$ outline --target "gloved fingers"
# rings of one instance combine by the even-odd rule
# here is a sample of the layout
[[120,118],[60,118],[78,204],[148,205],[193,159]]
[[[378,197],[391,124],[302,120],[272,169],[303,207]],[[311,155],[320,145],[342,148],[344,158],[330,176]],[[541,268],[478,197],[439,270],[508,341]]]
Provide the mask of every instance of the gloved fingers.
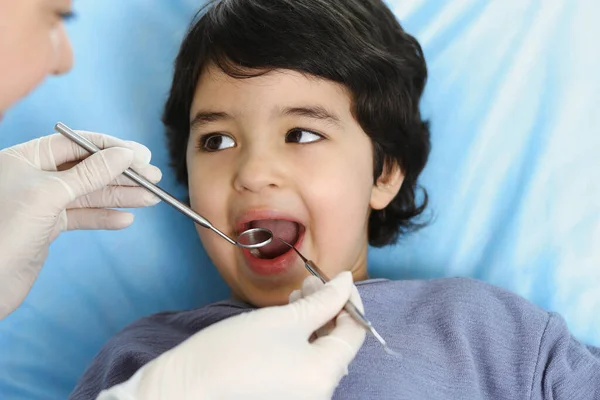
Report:
[[[294,290],[289,296],[289,304],[299,300],[304,297],[308,296],[315,292],[319,289],[324,285],[317,277],[312,276],[305,279],[302,286],[302,289],[298,290]],[[335,326],[335,322],[331,319],[329,322],[315,331],[313,335],[309,338],[309,342],[315,341],[317,337],[323,336],[329,333]],[[313,278],[315,279],[308,279]]]
[[[288,299],[290,304],[301,299],[307,295],[313,293],[317,290],[319,286],[310,286],[309,284],[310,289],[305,289],[303,283],[303,289],[295,290],[291,292]],[[316,330],[309,338],[309,343],[311,343],[319,337],[326,334],[333,328],[334,324],[330,321],[324,326]],[[322,287],[323,283],[317,278],[318,282]],[[308,278],[303,282],[306,283]]]
[[289,303],[292,303],[301,299],[302,297],[302,291],[300,290],[295,290],[290,293],[288,300]]
[[[348,326],[351,330],[354,326],[355,322],[354,318],[346,311],[343,311],[336,317],[335,322],[335,327],[342,326],[342,332],[344,331],[344,327]],[[350,302],[360,311],[364,314],[364,306],[362,300],[358,291],[354,285],[350,298]]]
[[355,285],[352,289],[352,292],[350,296],[350,300],[363,314],[364,312],[364,306],[361,298],[357,288]]
[[[316,292],[324,286],[324,283],[318,278],[312,275],[304,280],[302,285],[301,294],[302,297],[306,297]],[[327,335],[335,326],[335,322],[333,318],[323,326],[318,328],[314,333],[315,339],[319,337]]]
[[20,268],[9,270],[7,274],[5,271],[0,271],[0,292],[2,296],[0,299],[0,320],[2,320],[20,306],[25,299],[38,275],[41,265],[34,265],[26,263]]
[[[347,311],[342,311],[335,320],[335,327],[325,336],[320,337],[313,344],[319,348],[320,354],[324,354],[324,356],[339,363],[339,365],[348,365],[356,355],[365,340],[366,332],[365,328],[358,323]],[[353,286],[351,301],[363,312],[363,305],[359,295],[357,289]]]
[[335,328],[336,324],[335,320],[331,320],[328,322],[323,326],[318,329],[314,332],[315,337],[318,338],[325,336],[326,336],[331,333],[331,331]]
[[107,186],[95,192],[78,198],[67,206],[67,209],[84,208],[140,208],[154,205],[158,203],[160,199],[145,189],[140,187],[112,186]]
[[[46,170],[53,171],[63,164],[78,161],[88,157],[91,154],[77,144],[61,134],[56,133],[40,139],[40,157],[42,170]],[[151,153],[149,149],[142,144],[132,141],[122,140],[108,135],[92,132],[78,130],[77,132],[93,143],[101,149],[116,147],[127,148],[134,152],[133,165],[144,165],[149,163],[151,159]]]
[[85,195],[90,194],[108,185],[116,179],[125,170],[131,165],[133,154],[130,149],[116,147],[103,150],[90,156],[69,170],[56,173],[59,180],[67,190],[67,199],[63,202],[64,206],[78,198]]
[[305,278],[302,284],[301,289],[292,291],[290,294],[288,300],[290,304],[304,297],[306,297],[317,291],[319,289],[324,285],[319,279],[312,275]]
[[[155,184],[159,182],[162,178],[162,174],[161,170],[157,167],[153,165],[149,164],[141,165],[136,165],[132,164],[131,167],[133,170],[151,182]],[[139,186],[138,184],[124,175],[120,175],[110,184],[117,186]]]
[[317,350],[316,353],[323,363],[331,368],[329,371],[336,379],[340,379],[348,373],[347,367],[355,357],[364,342],[366,334],[365,329],[353,320],[346,311],[343,311],[338,318],[336,327],[327,335],[318,338],[310,345]]
[[[157,167],[153,165],[149,164],[138,164],[136,165],[132,164],[131,167],[133,170],[150,181],[155,184],[159,182],[162,178],[162,174],[161,170]],[[139,186],[137,183],[121,173],[110,185],[119,186]],[[63,164],[59,166],[58,171],[64,171],[74,167],[82,161],[76,161]]]
[[353,286],[351,273],[346,271],[341,273],[316,292],[293,303],[284,307],[291,307],[296,309],[296,314],[299,320],[299,332],[308,338],[312,333],[332,319],[340,312],[344,305],[349,299]]
[[315,276],[311,275],[304,279],[301,289],[303,298],[304,297],[306,297],[316,292],[324,286],[324,283],[318,278]]
[[72,209],[66,211],[67,219],[67,230],[116,230],[128,227],[133,221],[134,217],[131,213],[122,211],[106,209]]

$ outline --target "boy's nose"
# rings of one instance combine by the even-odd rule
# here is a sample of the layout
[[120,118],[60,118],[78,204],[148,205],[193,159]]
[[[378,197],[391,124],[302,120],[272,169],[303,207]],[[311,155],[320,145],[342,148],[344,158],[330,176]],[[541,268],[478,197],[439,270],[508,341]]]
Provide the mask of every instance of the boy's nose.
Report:
[[281,174],[281,167],[278,162],[276,157],[272,156],[266,151],[261,151],[257,149],[248,149],[240,158],[237,168],[236,175],[234,181],[234,189],[240,192],[248,192],[259,193],[267,188],[275,188],[280,187],[283,181]]

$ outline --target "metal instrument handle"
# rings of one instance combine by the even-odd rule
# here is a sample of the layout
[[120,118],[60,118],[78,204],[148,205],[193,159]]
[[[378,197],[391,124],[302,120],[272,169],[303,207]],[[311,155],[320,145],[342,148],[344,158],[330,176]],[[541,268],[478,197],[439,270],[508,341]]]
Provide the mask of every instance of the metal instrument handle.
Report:
[[[183,203],[167,192],[154,184],[130,168],[129,168],[122,173],[133,181],[137,183],[186,216],[203,227],[210,229],[232,244],[237,245],[237,242],[233,240],[213,226],[209,221],[201,216]],[[55,125],[55,130],[73,141],[89,152],[93,154],[101,150],[95,144],[60,122]]]

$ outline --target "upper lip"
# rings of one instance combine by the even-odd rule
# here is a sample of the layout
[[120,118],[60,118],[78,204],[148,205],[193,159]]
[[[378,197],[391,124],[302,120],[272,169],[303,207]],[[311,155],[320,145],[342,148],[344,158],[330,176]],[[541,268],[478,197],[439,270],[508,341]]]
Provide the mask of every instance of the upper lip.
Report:
[[297,223],[305,227],[305,224],[301,220],[289,213],[266,208],[253,208],[245,211],[239,214],[235,221],[234,227],[235,227],[236,234],[240,234],[248,228],[248,224],[253,221],[262,220],[285,220]]

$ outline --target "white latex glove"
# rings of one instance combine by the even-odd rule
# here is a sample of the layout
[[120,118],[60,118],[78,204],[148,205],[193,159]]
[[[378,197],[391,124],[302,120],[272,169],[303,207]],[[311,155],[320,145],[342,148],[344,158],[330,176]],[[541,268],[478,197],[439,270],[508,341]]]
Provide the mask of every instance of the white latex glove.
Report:
[[[129,213],[108,209],[150,206],[159,200],[124,176],[117,177],[130,166],[153,182],[161,180],[161,170],[149,164],[151,155],[149,150],[140,144],[96,133],[79,132],[99,147],[107,149],[92,155],[59,133],[44,137],[0,151],[0,320],[20,305],[32,286],[47,256],[49,245],[62,231],[76,229],[121,229],[131,224],[134,216]],[[59,170],[80,161],[77,165],[63,171]]]
[[[315,400],[330,399],[340,381],[347,373],[347,367],[354,358],[365,338],[365,331],[344,311],[340,312],[355,290],[350,272],[344,272],[312,294],[289,305],[264,308],[227,319],[202,330],[175,348],[165,353],[142,368],[128,381],[101,393],[97,400],[228,399],[288,400],[303,399]],[[312,333],[332,319],[336,319],[336,326],[329,334],[309,343]]]
[[[289,296],[289,302],[292,303],[301,299],[309,296],[321,289],[324,284],[319,278],[311,275],[304,280],[301,289],[293,291]],[[332,319],[315,331],[310,339],[311,341],[323,336],[327,335],[335,328],[336,324],[335,319]],[[354,286],[350,301],[362,312],[364,312],[364,307],[357,289]]]

